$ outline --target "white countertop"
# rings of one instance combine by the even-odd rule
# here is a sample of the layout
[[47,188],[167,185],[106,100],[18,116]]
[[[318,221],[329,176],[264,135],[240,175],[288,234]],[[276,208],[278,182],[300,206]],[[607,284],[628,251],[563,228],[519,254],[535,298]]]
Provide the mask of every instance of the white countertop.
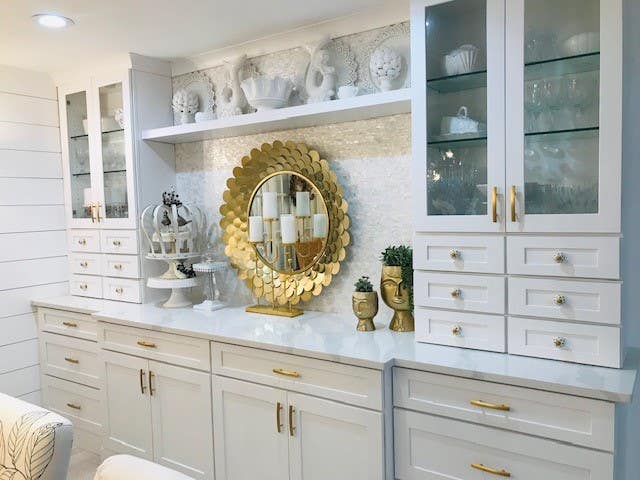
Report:
[[66,296],[57,298],[33,301],[36,306],[61,309],[90,314],[101,321],[293,354],[375,369],[397,366],[476,379],[618,402],[630,402],[634,387],[640,352],[629,354],[624,369],[614,369],[488,352],[419,343],[415,342],[413,334],[390,331],[377,317],[375,332],[359,332],[355,330],[356,319],[350,316],[307,311],[296,319],[246,313],[243,308],[229,308],[211,312],[189,309],[166,309],[150,304],[141,305]]

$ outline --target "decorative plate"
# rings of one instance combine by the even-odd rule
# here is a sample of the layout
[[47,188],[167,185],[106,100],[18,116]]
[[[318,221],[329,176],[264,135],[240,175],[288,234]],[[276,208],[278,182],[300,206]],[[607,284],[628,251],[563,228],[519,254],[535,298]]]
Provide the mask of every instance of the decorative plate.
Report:
[[[178,89],[185,89],[190,92],[194,92],[198,97],[198,112],[213,112],[215,105],[215,95],[212,82],[206,73],[199,71],[183,75],[174,79],[173,89],[175,93]],[[179,114],[174,113],[174,122],[176,125],[180,124]]]
[[366,64],[362,67],[363,73],[362,84],[363,90],[381,91],[378,79],[372,73],[370,67],[370,59],[374,51],[383,46],[388,47],[394,50],[402,56],[402,69],[400,75],[392,81],[392,89],[406,88],[410,86],[410,34],[408,21],[384,28],[380,33],[368,47],[366,54]]
[[336,83],[336,92],[338,87],[346,85],[355,85],[358,78],[358,64],[355,55],[351,50],[348,44],[338,39],[332,41],[327,45],[326,50],[331,54],[331,64],[335,67],[337,76]]

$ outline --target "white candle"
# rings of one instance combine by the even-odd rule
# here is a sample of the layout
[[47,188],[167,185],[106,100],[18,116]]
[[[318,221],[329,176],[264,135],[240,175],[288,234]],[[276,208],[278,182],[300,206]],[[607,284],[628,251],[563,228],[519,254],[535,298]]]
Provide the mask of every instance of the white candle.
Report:
[[310,197],[309,192],[296,192],[296,216],[301,217],[306,217],[310,216]]
[[264,242],[264,227],[263,220],[261,216],[249,216],[249,242]]
[[278,218],[278,200],[276,192],[263,192],[262,197],[262,203],[263,201],[262,210],[262,216],[266,219],[274,219]]
[[325,214],[313,214],[313,232],[314,238],[320,238],[324,239],[327,235],[328,226],[327,217]]
[[86,207],[90,207],[93,202],[92,197],[92,189],[90,188],[84,188],[83,193],[83,206]]
[[297,239],[296,230],[295,219],[293,215],[289,214],[280,215],[281,236],[283,244],[291,244],[295,243]]

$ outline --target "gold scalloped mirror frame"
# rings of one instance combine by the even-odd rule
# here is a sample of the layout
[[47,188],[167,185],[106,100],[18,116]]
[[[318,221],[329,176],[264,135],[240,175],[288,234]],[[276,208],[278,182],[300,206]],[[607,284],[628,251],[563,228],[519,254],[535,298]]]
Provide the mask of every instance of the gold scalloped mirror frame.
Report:
[[[301,143],[275,141],[251,150],[250,155],[242,158],[242,166],[234,168],[232,177],[227,180],[227,189],[223,194],[223,204],[220,208],[222,235],[225,246],[225,252],[240,277],[256,297],[264,297],[267,302],[282,305],[309,301],[312,297],[320,294],[323,288],[328,286],[340,269],[340,263],[345,259],[347,246],[350,242],[348,208],[347,202],[343,198],[343,191],[325,159],[321,159],[318,152]],[[315,186],[322,196],[327,209],[329,220],[328,237],[324,251],[313,267],[292,275],[274,272],[272,281],[271,267],[258,256],[254,245],[248,241],[248,218],[251,197],[265,178],[278,172],[293,172],[303,177]]]

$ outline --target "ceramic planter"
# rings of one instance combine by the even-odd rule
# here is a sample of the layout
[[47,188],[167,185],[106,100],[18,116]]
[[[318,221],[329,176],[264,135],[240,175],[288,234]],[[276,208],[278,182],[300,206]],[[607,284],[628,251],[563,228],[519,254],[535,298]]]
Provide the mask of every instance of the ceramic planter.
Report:
[[389,326],[390,330],[405,332],[414,331],[414,318],[410,310],[410,305],[409,290],[402,284],[402,272],[400,266],[383,266],[382,270],[380,288],[382,298],[386,305],[395,311]]
[[378,297],[377,292],[374,291],[370,292],[353,292],[352,301],[353,311],[358,319],[357,331],[371,331],[375,330],[375,326],[373,320],[378,311]]

